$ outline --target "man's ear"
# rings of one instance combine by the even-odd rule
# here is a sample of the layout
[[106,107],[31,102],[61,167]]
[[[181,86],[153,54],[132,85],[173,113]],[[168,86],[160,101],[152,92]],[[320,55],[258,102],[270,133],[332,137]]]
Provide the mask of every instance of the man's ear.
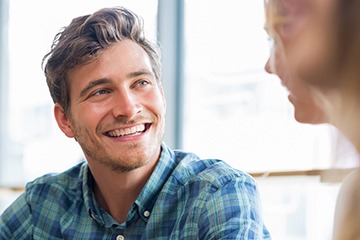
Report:
[[75,135],[72,129],[72,126],[69,118],[65,112],[63,108],[60,104],[56,103],[55,102],[54,109],[54,115],[56,120],[59,127],[62,131],[67,137],[71,138],[75,137]]

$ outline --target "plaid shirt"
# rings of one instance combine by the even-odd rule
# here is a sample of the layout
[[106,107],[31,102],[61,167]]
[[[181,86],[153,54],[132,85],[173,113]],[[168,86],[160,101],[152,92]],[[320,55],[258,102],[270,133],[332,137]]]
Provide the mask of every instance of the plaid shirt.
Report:
[[99,207],[92,190],[94,180],[89,170],[87,163],[83,162],[63,173],[55,175],[47,175],[27,184],[25,192],[0,216],[0,239],[107,239],[154,239],[158,240],[179,239],[209,239],[270,239],[270,235],[262,221],[259,196],[255,181],[245,173],[234,169],[222,161],[210,159],[201,160],[194,154],[181,151],[172,151],[162,143],[162,152],[158,163],[153,173],[129,211],[126,222],[120,224],[116,221],[105,211]]

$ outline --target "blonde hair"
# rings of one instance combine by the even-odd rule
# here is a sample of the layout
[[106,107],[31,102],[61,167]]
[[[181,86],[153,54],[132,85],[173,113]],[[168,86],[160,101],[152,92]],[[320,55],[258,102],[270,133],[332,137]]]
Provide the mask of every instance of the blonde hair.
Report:
[[269,34],[270,35],[276,34],[275,30],[277,25],[281,24],[284,20],[285,16],[285,12],[283,6],[279,0],[265,0],[264,2],[265,16],[265,28]]

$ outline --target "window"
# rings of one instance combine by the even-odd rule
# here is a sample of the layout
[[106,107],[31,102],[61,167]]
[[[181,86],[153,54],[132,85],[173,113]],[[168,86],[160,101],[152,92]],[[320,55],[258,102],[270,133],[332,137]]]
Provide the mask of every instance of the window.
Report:
[[183,148],[198,153],[201,157],[222,158],[238,168],[249,171],[270,171],[327,168],[332,167],[340,151],[335,149],[334,141],[339,137],[335,129],[327,125],[320,125],[316,126],[297,123],[293,116],[293,107],[287,100],[287,92],[276,77],[268,74],[264,71],[264,66],[269,54],[266,32],[263,30],[264,22],[263,1],[213,0],[199,0],[195,1],[187,0],[185,6],[185,44],[184,119]]

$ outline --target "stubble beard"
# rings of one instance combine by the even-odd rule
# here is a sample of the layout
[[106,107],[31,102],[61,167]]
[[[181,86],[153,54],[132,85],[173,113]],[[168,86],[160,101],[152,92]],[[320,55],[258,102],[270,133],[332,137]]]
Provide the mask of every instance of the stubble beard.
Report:
[[79,143],[87,159],[91,159],[99,163],[115,172],[120,173],[124,173],[129,172],[142,167],[146,165],[150,162],[154,160],[153,158],[159,150],[161,141],[158,143],[153,143],[152,145],[153,147],[148,146],[144,146],[140,143],[128,143],[126,148],[128,153],[115,155],[106,151],[103,146],[99,146],[99,144],[94,143],[91,147],[87,144]]
[[115,172],[120,173],[124,173],[129,172],[142,167],[146,165],[150,162],[155,160],[154,158],[160,150],[162,141],[164,136],[164,124],[160,124],[163,126],[159,126],[159,131],[156,135],[154,141],[148,146],[144,146],[143,143],[127,143],[126,152],[128,153],[115,155],[112,153],[107,151],[100,143],[93,140],[87,130],[77,125],[75,133],[76,138],[85,155],[87,160],[91,159],[91,160],[99,163]]

